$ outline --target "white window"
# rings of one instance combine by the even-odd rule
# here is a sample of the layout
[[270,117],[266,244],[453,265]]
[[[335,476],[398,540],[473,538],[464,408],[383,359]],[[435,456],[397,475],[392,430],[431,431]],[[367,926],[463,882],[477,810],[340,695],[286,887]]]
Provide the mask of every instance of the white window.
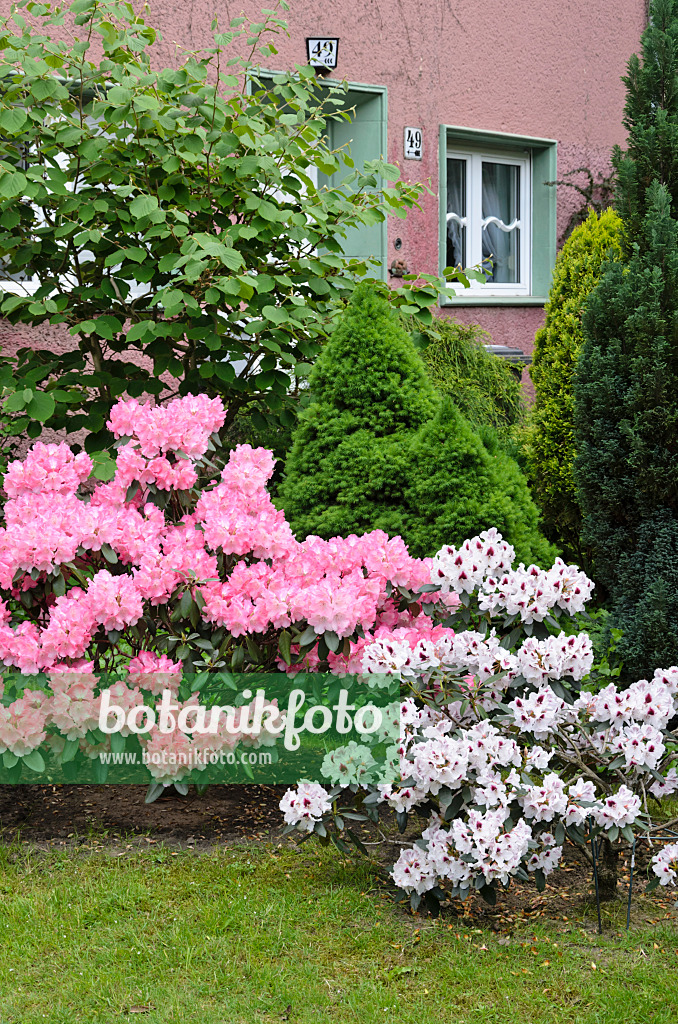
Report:
[[462,147],[448,145],[446,164],[446,266],[482,267],[487,276],[485,283],[471,282],[472,292],[488,296],[512,296],[531,295],[532,229],[531,221],[532,175],[530,152],[505,149],[490,150]]

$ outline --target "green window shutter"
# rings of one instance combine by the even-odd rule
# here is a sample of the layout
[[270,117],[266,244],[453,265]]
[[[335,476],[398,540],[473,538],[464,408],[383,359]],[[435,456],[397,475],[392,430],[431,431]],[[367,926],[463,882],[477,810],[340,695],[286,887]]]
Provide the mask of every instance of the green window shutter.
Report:
[[[387,100],[385,89],[371,90],[367,87],[357,88],[351,87],[342,107],[346,109],[356,107],[350,121],[339,120],[329,122],[329,143],[332,150],[347,145],[357,169],[361,169],[365,161],[387,157]],[[379,260],[380,267],[374,270],[374,275],[385,280],[387,275],[386,261],[387,226],[384,222],[351,230],[340,242],[346,256],[361,259],[373,257]],[[319,174],[319,185],[326,184],[330,186],[344,175],[345,171],[329,178]],[[378,188],[383,182],[378,178]]]
[[557,239],[556,214],[556,185],[547,185],[546,182],[554,182],[557,176],[557,148],[555,144],[550,146],[532,149],[532,174],[533,190],[532,213],[532,291],[534,295],[548,296],[556,255]]
[[446,265],[447,243],[447,154],[448,137],[446,126],[441,125],[439,132],[439,274],[441,275]]

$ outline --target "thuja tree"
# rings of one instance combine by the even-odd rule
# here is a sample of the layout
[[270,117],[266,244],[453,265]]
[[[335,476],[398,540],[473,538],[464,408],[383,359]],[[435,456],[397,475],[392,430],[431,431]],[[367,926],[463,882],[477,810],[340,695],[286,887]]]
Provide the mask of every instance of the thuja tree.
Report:
[[618,177],[616,206],[626,225],[627,237],[631,243],[643,233],[642,224],[648,210],[647,190],[655,179],[666,185],[675,211],[678,201],[678,0],[651,0],[647,27],[642,35],[642,55],[632,55],[628,64],[628,74],[624,79],[627,89],[623,123],[628,133],[627,150],[615,149],[614,162]]
[[474,427],[490,427],[496,429],[503,438],[508,436],[512,427],[516,426],[524,419],[525,407],[520,380],[520,367],[511,365],[485,349],[485,342],[492,339],[478,324],[463,324],[447,318],[439,318],[429,328],[411,319],[405,324],[411,329],[413,339],[420,350],[428,373],[436,389],[441,393],[449,396]]
[[620,173],[618,207],[625,219],[626,265],[610,263],[589,302],[583,324],[585,340],[575,380],[576,458],[575,473],[584,520],[583,540],[592,546],[596,578],[609,591],[614,611],[612,622],[624,630],[619,649],[629,672],[645,671],[655,657],[674,664],[678,659],[676,566],[678,549],[678,224],[676,220],[678,188],[678,3],[654,0],[649,25],[642,38],[642,57],[630,61],[625,119],[630,143],[624,159],[618,158]]
[[572,378],[578,355],[583,342],[582,313],[584,302],[599,281],[603,266],[609,259],[621,257],[622,221],[613,209],[607,209],[599,215],[591,211],[586,221],[572,232],[558,256],[546,311],[545,325],[536,333],[534,357],[530,372],[535,388],[535,400],[529,432],[529,467],[533,492],[542,512],[544,533],[552,540],[562,545],[578,564],[590,564],[589,551],[581,542],[582,518],[573,477],[574,445],[574,404]]
[[[286,28],[271,12],[261,24],[249,25],[237,17],[223,33],[214,22],[214,45],[165,69],[153,51],[160,35],[128,4],[112,0],[75,0],[66,11],[22,0],[0,28],[0,256],[5,292],[0,311],[14,324],[65,325],[74,340],[67,352],[24,350],[18,360],[5,409],[18,417],[14,429],[36,437],[43,426],[89,431],[88,450],[106,447],[106,415],[118,396],[205,391],[222,397],[228,409],[227,427],[245,408],[269,430],[292,423],[295,397],[354,278],[373,268],[343,256],[342,243],[348,231],[383,220],[389,211],[401,216],[415,203],[422,187],[397,184],[398,169],[377,160],[357,170],[346,151],[331,151],[326,143],[327,116],[342,117],[342,85],[321,86],[310,67],[265,79],[257,62],[274,63],[274,36]],[[393,300],[418,311],[436,301],[438,281],[409,281]],[[318,187],[318,174],[327,176],[330,187]]]
[[516,548],[519,560],[531,561],[548,557],[553,553],[538,531],[538,513],[529,495],[526,480],[515,463],[499,449],[490,452],[450,399],[436,394],[423,362],[394,310],[379,289],[366,282],[358,286],[345,313],[315,365],[309,380],[312,401],[302,414],[285,467],[280,499],[296,535],[316,534],[325,538],[377,529],[402,536],[414,554],[431,555],[444,543],[459,543],[470,533],[497,523]]
[[643,673],[656,658],[672,664],[678,662],[678,635],[674,626],[678,616],[678,426],[678,223],[673,219],[667,187],[656,182],[649,188],[650,203],[642,234],[627,265],[612,262],[590,300],[584,318],[585,342],[575,378],[576,454],[575,473],[584,520],[584,540],[593,547],[597,579],[605,586],[613,602],[613,623],[624,631],[618,650],[630,672]]

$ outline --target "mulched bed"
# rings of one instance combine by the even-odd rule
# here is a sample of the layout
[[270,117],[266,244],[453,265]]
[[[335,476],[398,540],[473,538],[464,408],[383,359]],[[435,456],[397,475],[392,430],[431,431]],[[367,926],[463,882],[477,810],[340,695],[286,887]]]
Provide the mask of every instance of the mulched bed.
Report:
[[278,805],[286,787],[225,785],[210,787],[201,798],[193,790],[183,798],[171,787],[153,804],[144,803],[147,786],[5,785],[0,787],[0,841],[7,843],[16,840],[38,847],[58,847],[89,839],[100,845],[126,838],[138,841],[145,838],[179,847],[202,847],[240,840],[269,840],[280,834],[284,825]]

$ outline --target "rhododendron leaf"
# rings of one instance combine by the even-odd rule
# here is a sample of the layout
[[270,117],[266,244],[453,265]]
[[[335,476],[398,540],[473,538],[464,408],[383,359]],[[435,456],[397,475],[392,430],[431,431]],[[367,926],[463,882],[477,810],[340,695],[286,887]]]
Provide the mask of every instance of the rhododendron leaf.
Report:
[[370,793],[365,797],[364,797],[362,802],[364,806],[372,806],[382,801],[382,797],[380,792],[377,791]]
[[287,665],[291,665],[292,661],[291,656],[291,636],[287,630],[283,630],[278,641],[278,647],[281,655],[284,661]]
[[36,749],[23,756],[22,761],[32,772],[40,773],[45,770],[45,762],[40,752]]
[[333,631],[325,631],[322,636],[322,639],[332,653],[336,652],[339,646],[340,639],[337,633]]
[[99,757],[93,760],[92,768],[92,772],[94,780],[97,784],[104,784],[107,780],[109,772],[109,765],[101,760]]
[[59,572],[57,576],[51,581],[52,590],[55,596],[63,596],[66,592],[66,582],[62,572]]
[[517,627],[509,633],[503,640],[503,646],[507,649],[512,649],[516,644],[522,635],[522,631],[521,627]]
[[13,753],[7,750],[2,754],[3,764],[6,769],[11,769],[17,764],[19,759],[16,754]]
[[107,543],[103,543],[101,547],[101,552],[108,563],[114,565],[118,563],[118,557],[111,545]]
[[569,825],[566,829],[569,838],[578,845],[585,845],[587,841],[586,833],[578,825]]
[[308,626],[297,639],[297,642],[303,646],[316,642],[318,637],[314,627]]
[[80,750],[79,741],[76,737],[75,739],[67,739],[61,754],[60,758],[62,765],[66,764],[72,761]]
[[245,661],[245,651],[242,646],[237,646],[233,652],[231,660],[231,666],[232,670],[237,672],[241,670]]
[[112,752],[117,753],[124,751],[125,747],[125,738],[120,732],[115,732],[110,735],[110,744]]
[[[483,884],[478,889],[479,894],[490,906],[495,906],[497,901],[497,895],[496,886],[491,884]],[[539,890],[539,883],[537,883],[538,890],[543,892],[543,887]],[[535,877],[538,873],[540,872],[535,872]],[[545,887],[545,878],[544,880],[544,885]],[[542,879],[543,877],[543,871],[542,874]]]
[[145,803],[148,804],[155,802],[164,792],[165,786],[161,783],[151,783],[148,788],[145,798]]

